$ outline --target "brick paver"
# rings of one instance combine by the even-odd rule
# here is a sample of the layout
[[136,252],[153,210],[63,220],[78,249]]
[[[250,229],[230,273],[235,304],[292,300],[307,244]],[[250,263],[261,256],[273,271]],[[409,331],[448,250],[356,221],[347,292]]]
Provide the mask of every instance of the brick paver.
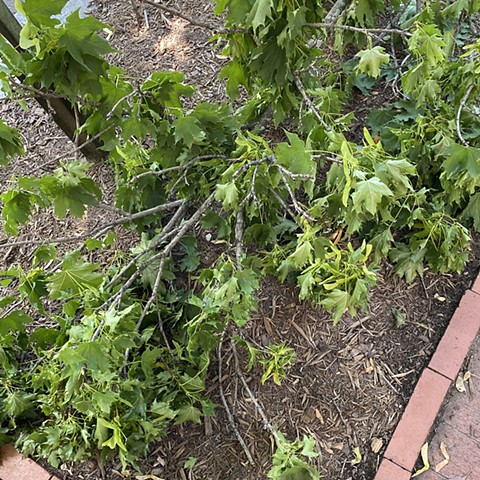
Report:
[[375,480],[410,480],[411,475],[410,472],[397,465],[386,458],[384,458],[381,463],[380,467],[376,475]]
[[434,478],[430,473],[434,473],[435,468],[444,458],[440,449],[440,443],[444,442],[447,451],[450,458],[448,463],[439,471],[440,475],[447,479],[458,478],[464,478],[470,480],[475,480],[480,479],[480,443],[472,439],[460,431],[445,422],[437,428],[435,435],[429,446],[429,459],[432,472],[422,474],[418,476],[418,480],[430,480]]
[[[469,291],[465,293],[445,332],[429,365],[422,374],[418,383],[385,453],[375,480],[403,480],[405,471],[412,472],[422,446],[427,438],[442,403],[445,403],[430,441],[428,453],[431,469],[414,478],[421,480],[480,480],[480,292],[480,274]],[[462,393],[455,389],[455,380],[463,364],[462,376],[468,368],[471,376],[467,384],[467,391]],[[436,468],[445,458],[440,447],[443,442],[449,457],[449,462],[436,472]],[[450,390],[445,402],[443,401],[450,385]]]
[[419,380],[412,396],[385,452],[384,457],[391,460],[395,463],[410,471],[412,470],[418,457],[419,452],[428,435],[450,385],[451,381],[442,375],[427,368],[423,373]]
[[24,457],[16,451],[12,445],[6,445],[0,448],[0,480],[59,480],[53,476],[37,464],[32,460]]
[[479,295],[468,290],[464,295],[447,328],[430,362],[429,367],[453,380],[457,375],[471,346],[472,341],[476,336],[480,328],[480,299]]
[[[439,423],[435,429],[435,432],[430,444],[429,457],[432,468],[444,459],[440,449],[440,443],[443,442],[450,458],[449,462],[440,472],[442,479],[463,478],[470,480],[480,479],[480,348],[480,336],[476,337],[465,365],[462,371],[463,375],[467,369],[472,376],[466,384],[467,391],[459,392],[453,385],[448,393]],[[420,480],[438,480],[428,472],[417,477]]]
[[480,275],[479,275],[474,282],[471,288],[472,291],[478,294],[480,294]]

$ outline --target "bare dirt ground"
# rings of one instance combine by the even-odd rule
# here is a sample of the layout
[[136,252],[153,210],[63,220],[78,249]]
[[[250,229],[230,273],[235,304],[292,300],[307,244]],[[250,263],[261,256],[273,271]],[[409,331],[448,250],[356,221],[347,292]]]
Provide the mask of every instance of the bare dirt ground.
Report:
[[[261,371],[255,370],[245,374],[248,383],[272,423],[290,439],[307,434],[316,438],[320,455],[315,462],[322,478],[337,480],[371,480],[384,450],[421,372],[435,348],[464,290],[469,287],[480,265],[480,249],[474,241],[471,263],[462,275],[435,275],[428,272],[411,286],[391,276],[391,267],[386,263],[379,275],[379,283],[373,292],[368,311],[356,318],[345,317],[335,328],[328,314],[305,303],[299,303],[296,288],[268,279],[259,293],[260,307],[244,331],[245,337],[255,344],[286,341],[296,352],[294,363],[280,387],[272,383],[260,384]],[[110,464],[102,471],[94,461],[78,464],[63,464],[59,470],[46,467],[61,479],[118,479],[122,478],[184,480],[263,480],[270,467],[274,444],[249,396],[237,378],[234,355],[225,346],[220,379],[218,361],[212,364],[208,385],[213,400],[220,405],[219,387],[221,383],[239,429],[254,459],[254,465],[250,465],[229,425],[222,407],[200,427],[189,424],[171,428],[166,438],[159,441],[148,458],[140,462],[140,470],[125,478],[118,463]],[[224,100],[224,86],[215,78],[225,60],[209,41],[210,33],[152,7],[146,8],[148,25],[138,26],[130,2],[123,0],[95,1],[90,6],[91,13],[113,27],[112,43],[120,51],[110,59],[128,70],[133,82],[146,77],[154,70],[177,69],[185,72],[187,81],[200,86],[194,100]],[[0,101],[0,117],[19,125],[27,143],[28,154],[0,172],[0,188],[5,191],[12,175],[31,173],[33,168],[42,173],[56,167],[50,161],[65,150],[68,141],[41,109],[33,105],[28,113],[6,101]],[[85,232],[100,218],[105,218],[105,210],[95,208],[81,221],[68,218],[62,222],[40,216],[22,230],[20,239],[49,238]],[[213,24],[212,5],[205,0],[179,0],[172,6],[193,17]],[[106,164],[96,163],[91,167],[95,177],[100,180],[108,201],[113,190],[113,176]],[[0,250],[0,264],[8,265],[31,255],[31,247]],[[117,241],[117,246],[132,244],[136,237],[130,232],[124,232]],[[400,328],[395,328],[394,311],[403,314],[405,322]],[[195,457],[198,461],[191,470],[182,468],[189,457]],[[357,446],[363,456],[356,464],[354,450]],[[0,243],[7,241],[0,234]]]

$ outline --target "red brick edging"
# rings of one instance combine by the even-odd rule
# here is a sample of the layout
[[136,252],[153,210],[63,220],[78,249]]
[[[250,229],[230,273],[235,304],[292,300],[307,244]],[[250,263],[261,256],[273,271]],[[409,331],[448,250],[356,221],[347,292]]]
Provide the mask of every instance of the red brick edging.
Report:
[[31,459],[24,457],[11,445],[7,445],[0,447],[0,480],[58,480],[58,478],[46,471]]
[[480,273],[470,290],[466,291],[445,332],[429,364],[422,374],[388,446],[374,480],[410,480],[411,475],[422,446],[427,438],[450,386],[458,374],[473,342],[480,329]]

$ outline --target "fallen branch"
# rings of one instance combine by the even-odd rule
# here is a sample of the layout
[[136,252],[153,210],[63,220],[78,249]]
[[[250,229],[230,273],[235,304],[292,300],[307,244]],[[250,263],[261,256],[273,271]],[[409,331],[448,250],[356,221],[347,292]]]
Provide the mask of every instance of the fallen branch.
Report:
[[244,228],[244,210],[242,204],[238,209],[236,217],[235,230],[235,236],[236,248],[235,246],[237,268],[241,268],[242,259],[244,255],[244,246],[243,242]]
[[167,240],[171,236],[177,233],[179,229],[176,225],[180,221],[185,210],[188,204],[184,203],[175,213],[174,215],[163,229],[161,233],[150,245],[150,246],[144,249],[140,252],[114,276],[106,286],[106,290],[115,285],[123,276],[128,271],[135,266],[142,256],[158,247],[162,242]]
[[[178,230],[175,236],[162,251],[154,255],[140,265],[138,265],[136,270],[125,282],[117,293],[104,302],[103,307],[116,301],[120,302],[125,293],[139,276],[151,265],[156,261],[167,257],[184,236],[188,230],[200,220],[200,218],[213,200],[215,193],[212,193],[197,210]],[[114,285],[121,277],[117,273],[114,283],[113,278],[108,284],[106,288]]]
[[[176,201],[159,205],[150,209],[138,212],[134,214],[123,214],[122,218],[103,224],[93,230],[81,235],[40,240],[28,240],[5,243],[0,244],[0,248],[15,247],[25,245],[35,245],[54,244],[73,243],[100,236],[105,232],[116,226],[134,221],[154,214],[181,206],[183,204],[183,200],[178,200]],[[104,206],[100,208],[105,208]]]
[[77,152],[82,151],[82,149],[88,145],[93,143],[109,130],[116,126],[119,120],[115,120],[112,124],[109,125],[93,136],[80,145],[68,152],[60,155],[49,161],[31,170],[30,173],[33,173],[41,169],[42,169],[51,164],[58,162],[58,161],[76,154]]
[[279,169],[279,172],[282,178],[284,184],[289,194],[293,204],[295,211],[306,219],[310,221],[315,221],[315,218],[311,216],[308,212],[301,207],[296,198],[293,191],[290,186],[286,177],[283,171]]
[[228,160],[232,163],[238,159],[229,159],[229,157],[222,155],[201,155],[203,156],[198,156],[190,160],[184,164],[170,167],[161,170],[155,171],[149,171],[143,172],[131,178],[129,182],[133,183],[146,176],[161,176],[167,173],[174,171],[182,171],[186,170],[199,161],[215,159]]
[[329,24],[336,22],[337,20],[342,14],[348,3],[348,0],[337,0],[325,17],[325,21],[328,25]]

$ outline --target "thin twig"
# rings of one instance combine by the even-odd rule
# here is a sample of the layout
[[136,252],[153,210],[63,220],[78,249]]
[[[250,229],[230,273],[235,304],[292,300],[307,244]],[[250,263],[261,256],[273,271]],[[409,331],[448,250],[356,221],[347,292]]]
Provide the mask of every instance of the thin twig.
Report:
[[215,155],[206,155],[198,156],[190,160],[182,165],[178,165],[166,168],[161,170],[155,171],[149,171],[143,172],[131,178],[129,182],[132,183],[146,176],[154,175],[155,176],[161,176],[167,173],[174,171],[182,170],[186,170],[197,162],[205,160],[217,159],[224,160],[228,160],[231,162],[238,160],[236,159],[230,159],[229,157],[222,155]]
[[254,405],[262,420],[263,425],[266,430],[268,430],[277,441],[282,442],[273,426],[271,424],[263,408],[251,390],[241,370],[237,352],[236,347],[232,339],[230,342],[234,356],[237,376],[239,377],[247,393],[251,399]]
[[466,104],[473,88],[474,88],[474,84],[471,84],[468,88],[464,95],[462,99],[459,107],[457,111],[456,120],[456,126],[457,134],[460,140],[463,145],[468,147],[469,143],[465,140],[461,132],[460,118],[461,116],[462,111]]
[[398,34],[406,37],[410,37],[413,35],[411,33],[401,29],[391,28],[363,28],[346,25],[331,23],[307,23],[303,25],[310,28],[333,29],[337,29],[351,31],[361,33],[368,35],[376,33],[385,33]]
[[106,117],[107,120],[110,120],[112,117],[116,109],[123,101],[127,101],[129,99],[134,95],[139,92],[136,91],[138,90],[133,90],[133,91],[121,98],[117,101],[107,114]]
[[119,120],[115,120],[114,122],[103,129],[92,137],[87,140],[82,144],[68,152],[60,155],[49,161],[31,170],[30,173],[33,173],[41,169],[42,169],[51,164],[58,162],[58,161],[76,154],[76,152],[81,151],[83,148],[92,143],[99,138],[105,133],[109,130],[116,126]]
[[132,7],[134,11],[137,22],[137,26],[140,28],[142,23],[138,3],[137,5],[137,0],[130,0]]
[[150,209],[138,212],[134,214],[128,215],[116,220],[103,224],[96,228],[84,234],[75,236],[55,238],[51,239],[18,241],[14,242],[0,244],[0,248],[14,247],[24,245],[56,244],[65,243],[72,243],[85,240],[86,238],[98,236],[105,230],[109,230],[116,226],[134,221],[145,217],[151,215],[174,208],[178,207],[183,204],[183,200],[178,200],[176,201],[159,205]]
[[159,9],[172,15],[181,18],[185,20],[192,25],[200,27],[215,33],[246,33],[250,35],[252,34],[248,29],[240,28],[217,28],[209,24],[202,22],[191,17],[177,10],[151,0],[142,0],[143,3]]
[[269,189],[270,192],[275,198],[283,207],[288,213],[295,222],[298,223],[296,214],[292,211],[286,203],[274,189],[270,188]]
[[133,268],[142,256],[146,253],[155,249],[164,241],[179,230],[175,227],[180,220],[188,204],[184,203],[175,213],[174,215],[163,229],[160,235],[146,248],[141,251],[112,278],[105,288],[108,290],[120,280],[126,272]]
[[307,94],[305,88],[298,75],[294,73],[294,81],[304,100],[310,108],[318,120],[326,131],[331,131],[331,128],[323,119],[314,103]]
[[279,170],[279,172],[282,178],[284,184],[291,198],[294,208],[297,212],[298,213],[308,220],[313,221],[315,221],[315,218],[310,215],[307,211],[302,208],[296,199],[296,198],[288,182],[288,180],[283,172],[284,171]]
[[[103,306],[107,305],[116,301],[120,302],[124,294],[141,274],[154,262],[168,256],[190,228],[197,223],[214,198],[215,192],[213,192],[198,209],[193,216],[181,226],[175,236],[164,249],[141,264],[137,266],[137,269],[122,286],[120,290],[106,301]],[[107,286],[107,288],[113,284],[113,279]]]
[[325,17],[325,22],[329,24],[336,22],[337,19],[342,15],[343,11],[347,5],[348,4],[348,0],[337,0]]
[[220,343],[218,347],[218,364],[219,386],[219,392],[225,411],[228,421],[249,462],[252,465],[256,465],[246,443],[236,426],[235,421],[232,414],[224,393],[222,378],[223,374],[223,361],[222,350],[225,334],[225,330],[222,334]]

